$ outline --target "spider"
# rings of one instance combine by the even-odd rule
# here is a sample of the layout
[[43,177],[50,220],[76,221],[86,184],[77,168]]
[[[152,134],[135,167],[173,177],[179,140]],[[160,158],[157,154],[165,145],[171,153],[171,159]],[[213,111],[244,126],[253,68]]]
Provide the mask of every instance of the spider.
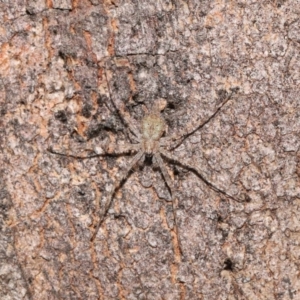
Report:
[[233,93],[237,91],[237,88],[231,90],[215,111],[207,120],[189,128],[178,134],[175,134],[168,137],[163,136],[166,130],[166,124],[160,113],[164,106],[163,100],[158,101],[158,105],[154,106],[150,113],[144,116],[141,122],[139,130],[135,127],[130,119],[120,112],[115,102],[111,96],[110,89],[106,76],[110,98],[114,107],[117,111],[126,126],[133,135],[135,143],[131,143],[112,145],[107,146],[103,153],[89,156],[80,156],[61,153],[49,148],[48,151],[54,154],[82,159],[108,155],[122,155],[136,153],[126,167],[120,174],[108,196],[104,205],[101,209],[100,218],[91,239],[94,240],[98,232],[100,227],[103,222],[112,203],[115,193],[127,176],[132,168],[140,161],[146,157],[153,158],[159,167],[170,192],[172,201],[174,223],[177,237],[178,229],[176,218],[176,208],[174,196],[174,187],[170,176],[164,164],[164,159],[168,160],[173,163],[194,172],[207,186],[216,192],[236,201],[240,202],[244,200],[237,199],[216,186],[202,175],[200,168],[196,165],[193,165],[185,159],[179,158],[169,151],[178,147],[185,139],[196,131],[200,129],[210,121],[213,117],[217,115],[225,104],[230,100]]

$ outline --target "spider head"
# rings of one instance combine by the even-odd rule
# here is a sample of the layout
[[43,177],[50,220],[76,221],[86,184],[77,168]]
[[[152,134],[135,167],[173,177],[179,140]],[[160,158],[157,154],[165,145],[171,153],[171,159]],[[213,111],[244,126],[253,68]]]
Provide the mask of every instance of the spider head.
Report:
[[156,152],[158,145],[157,141],[149,140],[144,140],[143,143],[144,150],[145,154],[147,157],[151,157],[153,154],[154,153]]

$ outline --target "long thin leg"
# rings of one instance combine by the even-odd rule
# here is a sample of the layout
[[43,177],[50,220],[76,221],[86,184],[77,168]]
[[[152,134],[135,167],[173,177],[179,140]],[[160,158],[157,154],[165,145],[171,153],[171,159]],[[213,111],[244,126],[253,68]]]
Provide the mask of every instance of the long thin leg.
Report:
[[174,199],[174,186],[173,186],[171,178],[165,166],[162,158],[160,154],[158,153],[157,152],[154,156],[160,168],[164,178],[171,192],[172,204],[173,215],[175,231],[176,236],[180,252],[182,254],[180,238],[179,237],[179,232],[177,223],[177,219],[176,215],[177,207],[176,199]]
[[175,134],[168,138],[165,138],[161,139],[161,144],[164,145],[171,144],[169,148],[171,150],[176,148],[188,137],[198,130],[202,128],[212,120],[221,110],[225,105],[231,98],[233,94],[238,90],[236,89],[231,89],[231,92],[225,99],[218,107],[212,115],[207,119],[199,124],[197,124],[198,120],[195,122],[196,124],[189,125],[188,128],[183,130],[176,134]]
[[165,180],[169,188],[171,193],[171,197],[173,196],[174,190],[174,186],[173,186],[171,178],[165,166],[160,154],[158,153],[157,152],[154,156],[159,166]]
[[144,154],[144,150],[140,150],[132,159],[128,165],[122,172],[120,176],[116,181],[111,191],[108,196],[105,204],[102,210],[102,212],[100,212],[100,219],[95,230],[91,239],[91,241],[93,241],[97,234],[101,225],[102,224],[109,209],[111,205],[116,189],[120,186],[122,182],[126,177],[129,172],[137,162],[141,159]]
[[124,104],[122,108],[123,109],[120,109],[114,100],[112,96],[112,95],[108,78],[106,68],[107,68],[107,64],[105,64],[105,68],[104,72],[107,84],[109,95],[110,98],[115,110],[116,110],[118,114],[121,118],[126,127],[130,130],[131,134],[132,132],[136,138],[140,139],[141,136],[139,132],[135,126],[132,123],[130,116],[125,114]]
[[97,154],[92,154],[87,156],[74,154],[64,153],[55,150],[51,147],[48,148],[47,151],[53,154],[54,154],[62,156],[71,157],[77,159],[86,159],[98,157],[108,155],[122,155],[129,154],[132,152],[137,152],[139,147],[139,144],[118,144],[114,146],[110,145],[105,149],[103,153]]
[[236,198],[228,194],[224,191],[217,187],[202,175],[201,170],[198,169],[195,165],[191,165],[187,160],[183,159],[181,159],[170,153],[161,148],[160,149],[160,153],[165,157],[176,164],[178,164],[187,169],[194,171],[199,178],[210,188],[216,192],[222,194],[227,197],[235,201],[240,202],[244,202],[243,200],[239,199]]

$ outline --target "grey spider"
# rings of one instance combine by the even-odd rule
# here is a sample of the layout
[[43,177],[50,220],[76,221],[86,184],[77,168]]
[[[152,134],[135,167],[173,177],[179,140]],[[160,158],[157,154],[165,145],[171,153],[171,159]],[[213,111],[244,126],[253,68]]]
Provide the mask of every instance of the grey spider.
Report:
[[[168,137],[162,137],[166,129],[166,124],[160,114],[163,105],[162,101],[148,114],[141,121],[140,131],[135,127],[130,119],[121,113],[112,97],[110,96],[113,105],[134,137],[137,143],[118,144],[113,147],[110,145],[104,149],[104,153],[87,156],[80,156],[61,153],[55,151],[51,148],[48,149],[51,153],[81,159],[90,158],[98,156],[111,155],[122,155],[135,153],[135,155],[130,161],[125,169],[121,173],[118,179],[114,184],[112,189],[109,193],[105,203],[100,212],[100,218],[91,239],[93,241],[98,232],[100,227],[104,220],[113,200],[116,191],[127,176],[130,171],[138,162],[146,157],[153,157],[160,169],[171,194],[173,210],[173,215],[176,233],[177,238],[178,229],[176,219],[176,210],[175,199],[173,199],[174,189],[171,178],[164,164],[163,158],[194,172],[209,188],[227,197],[236,201],[241,202],[242,200],[235,198],[216,186],[202,175],[201,171],[197,165],[193,165],[186,160],[177,157],[169,151],[179,146],[185,139],[208,123],[222,108],[231,98],[232,94],[238,89],[230,89],[232,90],[216,109],[214,113],[205,121],[190,127],[179,133]],[[110,89],[108,84],[109,95]]]

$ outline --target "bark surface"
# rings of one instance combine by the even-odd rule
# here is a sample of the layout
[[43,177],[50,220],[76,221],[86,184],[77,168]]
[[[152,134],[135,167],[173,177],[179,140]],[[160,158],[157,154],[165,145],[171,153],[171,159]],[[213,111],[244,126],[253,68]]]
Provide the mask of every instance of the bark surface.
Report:
[[[300,299],[299,263],[300,253],[300,99],[300,8],[298,0],[258,1],[216,1],[175,1],[25,0],[0,2],[0,177],[0,298],[5,300],[20,299],[190,299]],[[214,191],[194,173],[170,162],[165,162],[176,190],[178,234],[174,227],[171,197],[163,177],[154,163],[148,160],[139,164],[116,193],[111,207],[94,241],[90,240],[99,219],[99,209],[118,176],[131,158],[107,156],[82,160],[54,155],[46,151],[50,147],[69,154],[101,153],[107,144],[133,141],[120,115],[125,115],[139,128],[140,121],[157,99],[166,99],[166,107],[161,113],[168,126],[167,136],[183,132],[209,119],[232,88],[239,88],[230,101],[203,127],[186,138],[181,145],[170,152],[202,170],[203,176],[230,195],[244,199],[241,203]]]

